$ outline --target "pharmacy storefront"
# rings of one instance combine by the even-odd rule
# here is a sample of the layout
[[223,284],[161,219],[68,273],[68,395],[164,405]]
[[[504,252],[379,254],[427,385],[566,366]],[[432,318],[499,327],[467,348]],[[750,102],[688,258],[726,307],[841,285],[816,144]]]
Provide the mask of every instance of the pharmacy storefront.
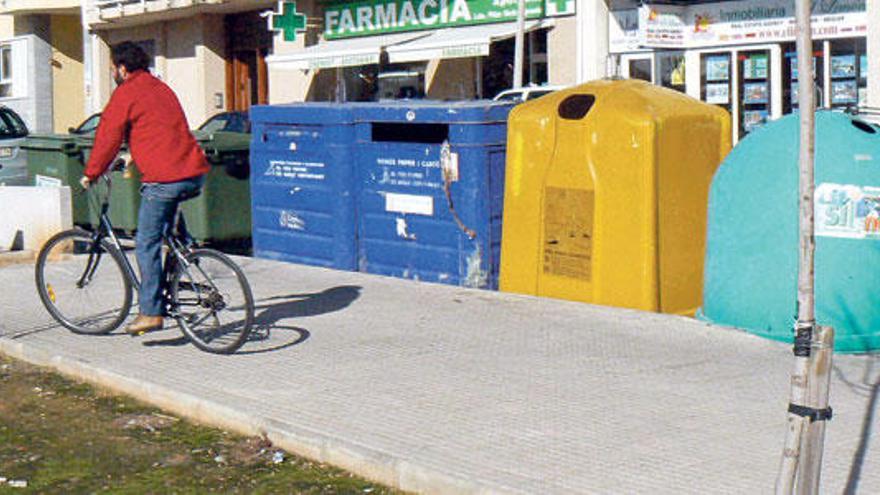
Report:
[[[616,9],[610,13],[609,42],[619,76],[644,79],[685,92],[694,97],[727,109],[732,116],[735,141],[766,121],[791,112],[797,108],[798,74],[795,40],[794,2],[781,0],[743,0],[726,2],[695,4],[686,6],[653,4]],[[866,42],[868,26],[865,0],[817,1],[813,2],[812,26],[814,43],[812,61],[815,71],[817,105],[831,108],[864,105],[867,91],[868,65]]]
[[[269,97],[273,101],[369,101],[404,98],[427,98],[461,100],[488,97],[512,86],[517,0],[363,0],[354,2],[281,2],[270,22],[276,33],[273,55],[267,59],[272,85],[280,88]],[[575,0],[526,0],[524,82],[536,84],[569,84],[574,82],[574,74],[569,64],[562,63],[564,51],[573,59],[575,49],[574,14]],[[552,54],[555,50],[561,62],[554,63]]]

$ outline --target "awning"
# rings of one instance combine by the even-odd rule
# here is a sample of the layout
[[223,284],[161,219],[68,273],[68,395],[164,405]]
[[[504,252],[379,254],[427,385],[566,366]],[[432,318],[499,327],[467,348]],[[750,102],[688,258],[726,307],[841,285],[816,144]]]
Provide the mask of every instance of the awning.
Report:
[[381,49],[393,46],[397,44],[425,37],[430,33],[423,32],[411,32],[374,36],[325,41],[296,52],[272,55],[266,58],[267,64],[274,69],[314,69],[378,64]]
[[[463,27],[449,28],[433,31],[428,36],[387,47],[390,63],[418,61],[436,59],[484,56],[489,55],[489,48],[492,42],[506,39],[516,36],[516,22],[506,22]],[[552,26],[552,20],[532,20],[525,23],[525,32],[537,29]]]

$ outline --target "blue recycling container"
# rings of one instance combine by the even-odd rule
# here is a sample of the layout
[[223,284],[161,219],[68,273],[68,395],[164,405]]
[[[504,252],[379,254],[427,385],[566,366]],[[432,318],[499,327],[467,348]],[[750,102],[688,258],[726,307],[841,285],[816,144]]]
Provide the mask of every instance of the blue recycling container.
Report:
[[351,107],[327,103],[300,103],[284,105],[256,106],[251,108],[252,136],[250,151],[252,203],[252,235],[254,256],[347,270],[356,270],[356,237],[354,198],[354,157],[355,129]]
[[[710,193],[702,318],[721,325],[738,327],[760,336],[781,341],[792,341],[796,312],[799,232],[798,223],[798,180],[799,116],[794,114],[767,124],[748,136],[734,148],[715,175]],[[850,353],[880,350],[880,305],[877,301],[880,286],[880,244],[880,128],[839,112],[821,111],[816,113],[815,200],[815,304],[817,323],[835,327],[835,351]]]
[[478,288],[497,289],[499,268],[506,142],[506,120],[513,105],[486,101],[455,102],[408,101],[359,105],[355,107],[358,170],[357,225],[359,270],[371,273]]

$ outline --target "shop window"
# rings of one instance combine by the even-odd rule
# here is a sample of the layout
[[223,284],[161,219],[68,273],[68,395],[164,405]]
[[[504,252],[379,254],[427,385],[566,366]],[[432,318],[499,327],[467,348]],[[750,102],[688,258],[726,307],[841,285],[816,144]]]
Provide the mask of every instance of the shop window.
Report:
[[[492,97],[501,92],[513,88],[513,71],[515,48],[515,39],[511,38],[496,41],[491,44],[489,55],[483,59],[482,68],[482,82],[483,94],[488,97]],[[523,85],[540,85],[547,84],[549,80],[549,74],[547,58],[547,28],[529,32],[525,39],[525,53],[523,71]]]
[[347,67],[335,69],[335,89],[328,95],[319,99],[327,98],[337,101],[373,101],[399,99],[416,99],[425,97],[425,74],[427,63],[419,63],[370,65]]
[[855,39],[830,40],[830,98],[832,107],[844,107],[860,105],[865,105],[867,85],[867,67],[866,38],[855,38]]
[[9,45],[0,45],[0,97],[8,97],[13,96],[13,66],[12,47]]
[[718,53],[701,54],[701,98],[704,102],[716,105],[730,112],[731,110],[731,92],[732,76],[731,55],[728,51]]
[[667,53],[659,53],[657,56],[658,60],[659,84],[664,87],[676,90],[681,92],[685,92],[685,58],[683,52],[669,52]]
[[652,82],[652,64],[650,58],[641,58],[639,59],[630,59],[628,62],[628,73],[630,79],[637,79]]
[[740,138],[768,121],[770,113],[771,96],[770,73],[770,50],[755,50],[751,51],[739,52],[738,56],[739,90],[739,134]]
[[386,70],[378,75],[378,99],[407,99],[424,98],[425,93],[424,70],[420,70],[416,67],[409,67],[396,70]]
[[[798,109],[799,90],[799,62],[797,56],[796,43],[782,44],[783,56],[782,64],[783,78],[783,113],[788,114]],[[824,106],[825,83],[824,68],[824,55],[823,42],[814,42],[813,47],[812,66],[814,77],[814,102],[817,107]]]

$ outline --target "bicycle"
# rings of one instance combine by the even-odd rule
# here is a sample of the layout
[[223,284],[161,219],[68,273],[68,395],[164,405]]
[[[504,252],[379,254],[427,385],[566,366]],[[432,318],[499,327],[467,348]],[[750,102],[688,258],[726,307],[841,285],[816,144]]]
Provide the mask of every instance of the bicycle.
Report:
[[[133,292],[132,287],[141,287],[138,278],[111,223],[108,212],[112,182],[108,172],[101,177],[106,185],[106,194],[100,202],[98,226],[91,230],[76,228],[60,232],[49,239],[39,251],[35,268],[35,278],[40,299],[52,317],[63,326],[75,333],[97,335],[110,333],[121,325],[131,311]],[[210,249],[194,247],[195,243],[186,230],[182,212],[178,207],[171,231],[163,234],[164,256],[163,272],[165,316],[174,318],[185,337],[201,350],[219,354],[232,354],[248,340],[254,321],[254,301],[249,283],[239,266],[223,253]],[[118,159],[109,170],[118,170],[121,164]],[[94,207],[97,202],[96,192],[89,197]]]

